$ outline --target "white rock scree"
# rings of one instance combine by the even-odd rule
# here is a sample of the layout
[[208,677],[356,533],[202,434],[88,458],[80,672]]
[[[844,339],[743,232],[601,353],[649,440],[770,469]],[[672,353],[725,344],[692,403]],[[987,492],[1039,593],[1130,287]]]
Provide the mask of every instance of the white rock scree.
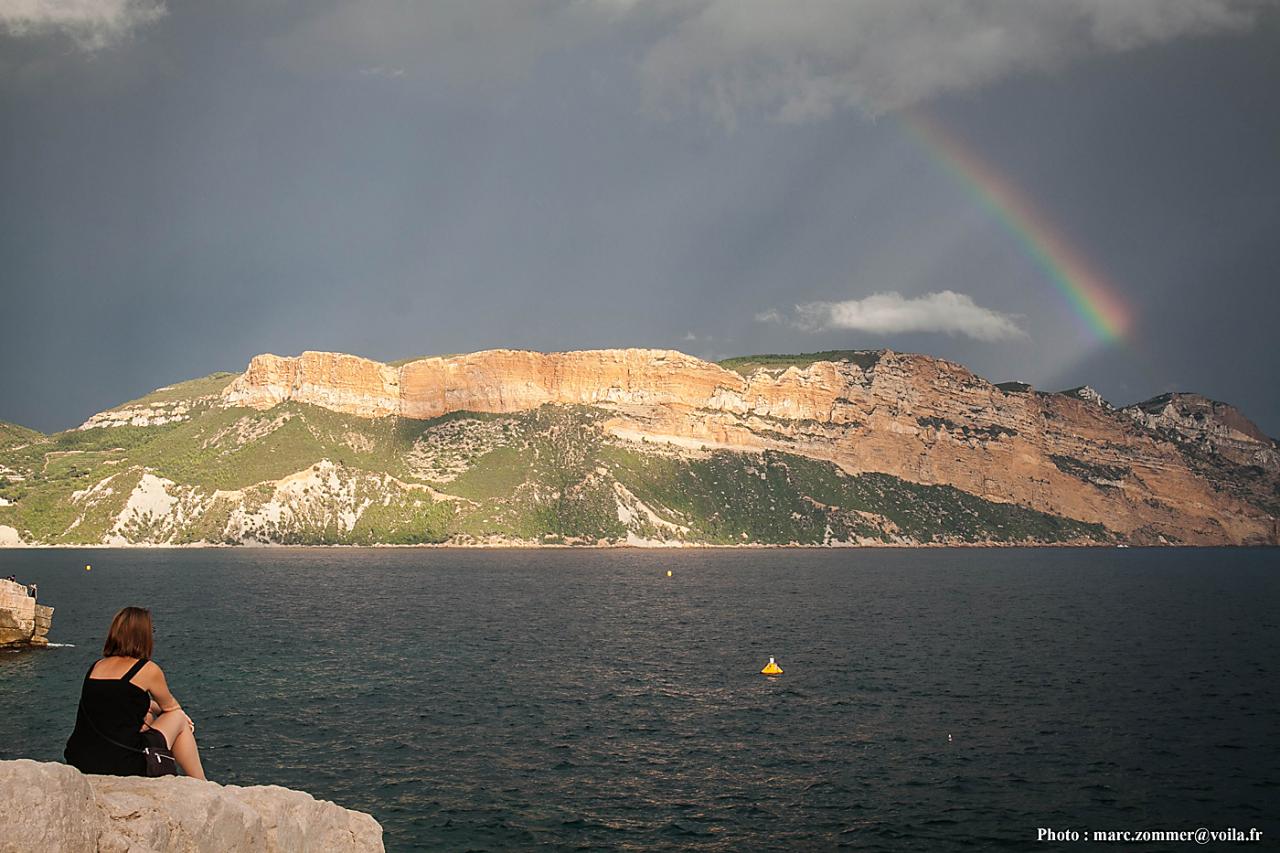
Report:
[[86,775],[68,765],[21,759],[0,763],[0,853],[29,853],[36,851],[119,853],[234,853],[238,851],[383,851],[382,826],[371,816],[279,786],[229,786],[182,777],[147,778]]

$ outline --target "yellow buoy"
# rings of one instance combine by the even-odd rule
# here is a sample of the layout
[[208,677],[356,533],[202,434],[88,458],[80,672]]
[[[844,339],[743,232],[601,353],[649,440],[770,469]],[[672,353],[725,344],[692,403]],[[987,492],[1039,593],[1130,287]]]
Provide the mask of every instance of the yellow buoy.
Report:
[[762,674],[771,675],[778,675],[783,674],[782,668],[777,665],[774,658],[771,656],[768,663],[761,671]]
[[91,571],[91,565],[87,564],[85,566],[85,570],[87,571]]
[[671,570],[667,570],[666,575],[668,577],[672,577],[673,573]]

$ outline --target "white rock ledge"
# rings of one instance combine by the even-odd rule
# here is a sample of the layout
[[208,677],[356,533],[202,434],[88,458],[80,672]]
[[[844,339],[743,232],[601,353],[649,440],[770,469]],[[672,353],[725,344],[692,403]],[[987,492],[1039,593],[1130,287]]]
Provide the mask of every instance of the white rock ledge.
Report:
[[0,761],[0,853],[40,851],[131,853],[282,851],[383,851],[382,828],[372,816],[315,799],[307,793],[276,786],[227,786],[180,777],[150,778],[85,775],[69,765],[22,760]]

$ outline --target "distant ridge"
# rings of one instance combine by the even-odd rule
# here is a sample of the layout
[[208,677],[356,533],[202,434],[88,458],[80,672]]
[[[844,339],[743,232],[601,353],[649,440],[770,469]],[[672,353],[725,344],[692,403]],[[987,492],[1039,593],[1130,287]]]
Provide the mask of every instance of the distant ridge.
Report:
[[619,349],[550,353],[503,349],[384,363],[338,352],[256,356],[242,374],[215,374],[164,388],[91,417],[78,429],[50,436],[0,425],[0,543],[71,544],[628,544],[633,545],[1278,544],[1280,448],[1235,408],[1195,395],[1171,394],[1117,409],[1087,386],[1046,394],[1020,382],[994,385],[951,361],[887,350],[753,355],[711,363],[673,350]]

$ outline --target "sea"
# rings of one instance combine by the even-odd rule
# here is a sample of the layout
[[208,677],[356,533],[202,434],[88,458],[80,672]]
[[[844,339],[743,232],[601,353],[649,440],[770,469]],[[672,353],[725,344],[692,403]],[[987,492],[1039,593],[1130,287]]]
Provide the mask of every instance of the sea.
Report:
[[[497,549],[212,548],[208,549],[0,550],[0,574],[39,584],[40,600],[56,608],[48,649],[0,654],[0,757],[60,761],[85,671],[97,659],[111,616],[126,604],[150,607],[155,623],[155,659],[192,718],[209,778],[223,783],[288,786],[377,817],[389,850],[962,850],[1055,848],[1040,832],[1263,831],[1264,841],[1231,849],[1265,849],[1280,838],[1280,549]],[[1111,844],[1123,850],[1192,849],[1196,844]],[[771,656],[785,670],[779,677],[760,674]]]

